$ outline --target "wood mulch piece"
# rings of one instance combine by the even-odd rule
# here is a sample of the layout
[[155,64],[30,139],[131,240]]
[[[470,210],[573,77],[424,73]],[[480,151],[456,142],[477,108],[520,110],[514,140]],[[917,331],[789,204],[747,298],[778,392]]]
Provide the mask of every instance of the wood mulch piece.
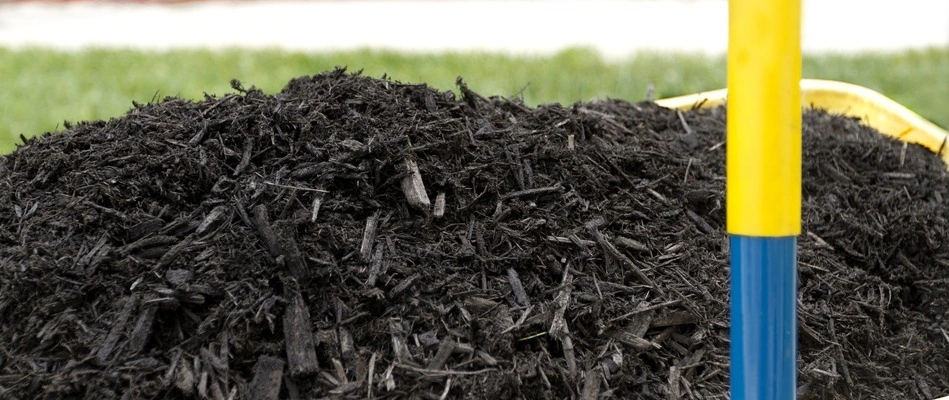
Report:
[[[459,94],[336,70],[293,80],[275,96],[232,83],[238,93],[196,102],[174,98],[133,108],[122,118],[71,125],[63,133],[31,139],[0,161],[0,398],[238,398],[707,399],[728,397],[728,253],[724,222],[724,109],[678,113],[647,102],[600,101],[529,108],[518,101],[478,96],[459,81]],[[809,110],[804,117],[804,227],[800,238],[799,381],[802,399],[928,399],[949,393],[949,177],[940,159],[922,148],[889,139],[851,119]]]

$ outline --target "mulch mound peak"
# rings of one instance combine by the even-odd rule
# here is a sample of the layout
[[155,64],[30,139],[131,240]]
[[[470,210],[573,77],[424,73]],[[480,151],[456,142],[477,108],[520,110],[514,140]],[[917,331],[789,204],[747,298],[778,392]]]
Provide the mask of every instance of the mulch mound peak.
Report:
[[[728,396],[728,244],[724,226],[724,109],[677,112],[646,102],[601,101],[530,108],[518,101],[478,96],[459,81],[459,94],[336,70],[293,80],[275,96],[233,82],[237,93],[195,102],[174,98],[133,108],[122,118],[71,125],[64,132],[32,139],[0,160],[0,398],[212,398],[295,398],[701,399]],[[804,117],[803,232],[799,240],[799,396],[817,399],[929,399],[949,393],[949,178],[941,161],[925,149],[893,141],[849,118],[809,110]]]

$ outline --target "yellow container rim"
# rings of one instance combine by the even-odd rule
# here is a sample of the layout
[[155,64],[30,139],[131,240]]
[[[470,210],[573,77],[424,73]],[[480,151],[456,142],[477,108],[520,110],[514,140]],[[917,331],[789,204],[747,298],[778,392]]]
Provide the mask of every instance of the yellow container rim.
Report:
[[[893,100],[873,90],[857,85],[837,81],[813,79],[801,79],[801,102],[806,107],[822,109],[835,114],[840,114],[860,119],[866,125],[874,128],[882,133],[906,142],[919,144],[938,154],[945,164],[949,167],[949,132],[941,128]],[[714,107],[724,105],[727,100],[727,89],[716,90],[657,100],[656,103],[662,107],[685,110]]]

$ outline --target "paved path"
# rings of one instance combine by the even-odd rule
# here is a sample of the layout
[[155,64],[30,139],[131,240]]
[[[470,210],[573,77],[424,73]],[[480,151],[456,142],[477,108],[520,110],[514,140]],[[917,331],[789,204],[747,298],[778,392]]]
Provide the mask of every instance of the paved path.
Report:
[[[487,50],[522,54],[547,53],[569,46],[593,46],[610,58],[622,57],[639,50],[667,50],[715,54],[725,52],[727,41],[727,0],[395,0],[241,1],[192,2],[167,5],[154,4],[75,2],[70,3],[0,2],[0,46],[17,47],[38,45],[64,49],[77,49],[91,46],[160,49],[188,47],[220,48],[227,47],[276,47],[293,50],[317,51],[371,47],[414,51]],[[949,0],[804,0],[803,45],[806,52],[889,50],[934,46],[949,47]]]

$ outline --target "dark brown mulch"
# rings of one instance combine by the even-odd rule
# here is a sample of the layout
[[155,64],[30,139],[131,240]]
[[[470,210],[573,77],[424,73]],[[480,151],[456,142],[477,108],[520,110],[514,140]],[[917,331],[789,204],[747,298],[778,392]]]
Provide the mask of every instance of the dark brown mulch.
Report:
[[[119,119],[78,124],[59,134],[33,139],[0,162],[0,398],[526,398],[700,399],[728,396],[728,268],[723,203],[724,110],[679,113],[645,102],[600,101],[529,108],[516,101],[484,98],[459,85],[460,95],[336,70],[293,80],[276,96],[234,85],[238,93],[196,102],[172,98],[133,109]],[[851,119],[810,111],[804,117],[804,232],[800,239],[800,394],[807,399],[926,399],[949,393],[949,177],[939,159],[921,147],[900,145]]]

